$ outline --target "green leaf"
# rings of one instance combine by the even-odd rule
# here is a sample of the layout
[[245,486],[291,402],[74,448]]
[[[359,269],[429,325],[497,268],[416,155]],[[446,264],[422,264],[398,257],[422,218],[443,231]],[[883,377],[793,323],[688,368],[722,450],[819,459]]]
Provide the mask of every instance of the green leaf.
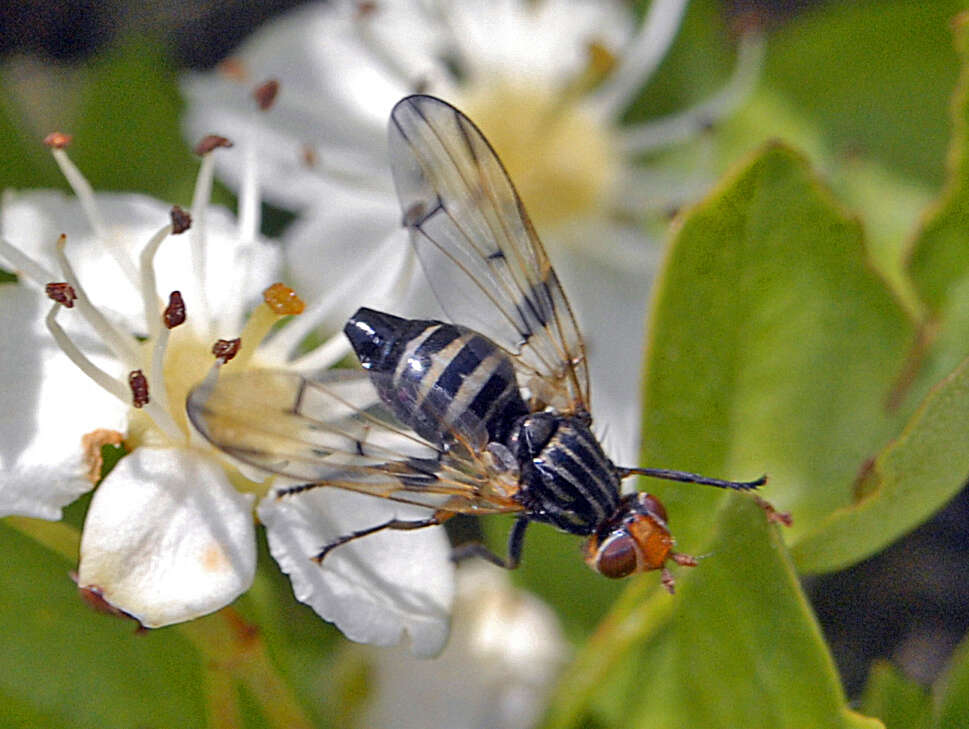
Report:
[[88,80],[83,89],[70,153],[96,190],[140,191],[172,202],[189,203],[198,166],[180,132],[179,115],[181,104],[173,69],[157,45],[145,39],[131,39],[98,58],[89,71]]
[[[642,600],[627,614],[605,623],[594,652],[611,651],[610,645],[652,620],[659,601],[669,618],[627,656],[616,661],[620,668],[604,677],[568,674],[554,705],[549,727],[587,725],[589,716],[576,705],[569,706],[569,698],[590,687],[596,717],[603,725],[641,728],[772,729],[779,727],[881,727],[880,723],[849,711],[835,668],[775,526],[769,525],[762,512],[747,499],[734,495],[721,512],[707,557],[694,569],[679,569],[677,595],[657,594],[650,601]],[[580,668],[588,651],[579,654]]]
[[951,371],[959,361],[969,354],[969,248],[969,14],[962,14],[955,24],[956,45],[963,63],[962,72],[952,102],[952,118],[953,132],[949,150],[946,186],[938,202],[926,215],[912,245],[908,268],[914,287],[929,313],[928,331],[935,336],[912,391],[919,395],[941,377]]
[[[901,416],[886,412],[886,398],[903,363],[915,327],[868,261],[859,225],[837,207],[797,153],[772,144],[681,220],[654,292],[644,391],[643,464],[746,480],[766,471],[771,478],[763,494],[780,508],[792,510],[795,522],[787,535],[793,544],[813,534],[824,517],[852,502],[852,485],[860,467],[900,428]],[[665,501],[679,545],[688,552],[704,549],[716,503],[726,494],[699,486],[652,483],[648,486]],[[877,534],[868,534],[870,549],[839,553],[842,564],[866,556],[886,534],[901,535],[888,524]]]
[[937,729],[963,729],[969,725],[969,637],[964,639],[952,657],[947,673],[936,684],[937,691],[936,718],[934,725]]
[[857,484],[858,502],[833,513],[819,525],[815,533],[794,546],[792,551],[803,570],[819,570],[848,565],[857,554],[863,556],[881,548],[927,519],[962,488],[969,474],[969,453],[965,446],[969,439],[969,359],[932,392],[902,434],[870,463]]
[[80,729],[127,729],[138,726],[205,728],[204,698],[201,689],[201,666],[194,649],[171,628],[137,634],[134,622],[97,614],[81,601],[68,574],[69,565],[29,539],[0,523],[0,591],[5,597],[0,602],[0,632],[4,636],[0,658],[0,725]]
[[966,6],[962,0],[940,0],[928,3],[913,3],[906,0],[883,1],[878,3],[822,3],[803,13],[770,37],[770,52],[765,70],[765,85],[779,91],[817,127],[836,152],[863,155],[902,175],[936,184],[941,181],[939,165],[947,142],[945,108],[959,68],[948,37],[950,19]]
[[881,661],[874,664],[861,700],[861,710],[865,713],[879,718],[884,722],[886,729],[921,729],[928,726],[931,715],[931,699],[925,689],[904,677],[891,663]]

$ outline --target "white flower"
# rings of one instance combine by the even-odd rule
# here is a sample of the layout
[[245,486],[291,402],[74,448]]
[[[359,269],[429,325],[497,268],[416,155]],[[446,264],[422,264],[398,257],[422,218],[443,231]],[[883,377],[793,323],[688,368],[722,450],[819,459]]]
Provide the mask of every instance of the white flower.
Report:
[[[0,286],[0,310],[6,344],[0,365],[5,416],[0,444],[0,515],[17,514],[46,519],[60,519],[61,507],[92,488],[100,475],[100,445],[123,443],[128,453],[99,484],[87,513],[81,539],[78,586],[151,628],[188,620],[224,607],[251,586],[255,569],[254,504],[268,486],[249,479],[190,429],[185,410],[186,395],[214,367],[213,342],[220,338],[227,350],[241,333],[242,346],[231,368],[275,367],[308,373],[329,365],[349,351],[341,336],[299,355],[307,335],[326,317],[326,301],[311,302],[306,313],[273,336],[271,326],[303,304],[275,281],[281,264],[278,246],[259,237],[259,200],[252,149],[241,150],[249,159],[238,224],[226,210],[209,206],[215,149],[226,140],[208,137],[191,214],[135,194],[96,194],[66,154],[64,136],[51,136],[52,151],[77,196],[50,191],[6,192],[2,201],[0,258],[19,280]],[[310,559],[323,544],[353,530],[385,521],[402,511],[389,501],[320,492],[308,498],[265,496],[258,507],[274,558],[293,579],[295,595],[356,640],[387,646],[409,635],[415,654],[437,653],[446,641],[454,580],[446,536],[438,529],[359,540],[336,551],[321,567]],[[253,308],[252,295],[264,290],[265,303]]]
[[[596,421],[607,429],[612,453],[625,463],[637,456],[639,379],[646,302],[659,251],[643,232],[646,209],[663,210],[699,195],[702,176],[645,168],[640,163],[643,156],[696,137],[706,126],[732,111],[749,92],[759,68],[760,44],[752,35],[742,40],[736,73],[719,94],[691,109],[643,124],[621,125],[622,115],[664,57],[678,29],[687,0],[654,0],[640,26],[623,0],[458,0],[448,3],[406,0],[363,2],[336,1],[304,7],[264,27],[244,43],[218,74],[194,75],[183,84],[188,100],[187,128],[193,136],[210,127],[255,136],[268,168],[267,197],[302,216],[286,237],[296,285],[302,292],[329,285],[330,275],[347,276],[347,270],[327,271],[311,264],[318,244],[352,234],[356,246],[378,247],[398,235],[400,216],[387,168],[385,130],[390,108],[404,95],[424,90],[454,103],[482,128],[510,172],[561,276],[581,323],[590,353]],[[250,73],[278,78],[282,89],[277,107],[252,133],[252,117],[242,109],[241,96],[233,81]],[[224,159],[219,170],[232,185],[241,179],[239,160]],[[346,258],[349,271],[360,256]]]
[[372,698],[361,725],[402,729],[434,727],[453,729],[527,729],[538,722],[553,684],[569,653],[555,613],[534,595],[513,586],[505,570],[480,562],[464,564],[458,571],[458,588],[455,602],[451,643],[436,661],[418,661],[398,650],[372,653]]

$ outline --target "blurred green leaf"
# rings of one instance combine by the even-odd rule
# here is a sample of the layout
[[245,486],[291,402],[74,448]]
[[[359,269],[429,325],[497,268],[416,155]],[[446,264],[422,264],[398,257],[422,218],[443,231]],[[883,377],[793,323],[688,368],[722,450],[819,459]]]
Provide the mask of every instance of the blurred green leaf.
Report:
[[[870,267],[858,224],[845,215],[816,181],[801,156],[780,145],[771,145],[681,220],[654,292],[644,391],[644,464],[699,472],[717,477],[745,479],[767,472],[771,479],[763,494],[781,508],[793,510],[795,522],[788,535],[793,543],[815,532],[822,518],[851,502],[853,482],[861,466],[900,428],[901,416],[888,414],[885,403],[913,335],[913,326],[881,278]],[[715,506],[726,494],[709,488],[651,482],[648,487],[665,501],[679,544],[687,551],[704,549]],[[872,551],[887,534],[901,535],[888,524],[877,534],[868,534]],[[862,551],[840,555],[845,562],[865,556]]]
[[886,729],[922,729],[930,725],[931,713],[931,702],[929,694],[922,687],[906,678],[890,663],[882,661],[874,664],[861,700],[861,710],[866,714],[877,717],[885,724]]
[[87,80],[82,89],[71,151],[72,157],[97,191],[119,190],[142,192],[175,203],[189,205],[198,163],[192,156],[189,144],[182,139],[179,118],[181,103],[174,72],[158,45],[148,39],[130,39],[96,59],[87,71]]
[[[659,594],[606,625],[614,626],[616,635],[600,634],[598,646],[610,644],[610,638],[620,641],[642,621],[651,621],[657,601],[666,601],[669,617],[656,632],[621,661],[620,670],[593,684],[591,697],[595,702],[595,717],[605,726],[716,729],[798,727],[881,727],[879,723],[849,711],[836,670],[775,526],[769,526],[762,511],[746,498],[733,496],[721,511],[706,558],[695,569],[679,569],[677,595]],[[583,677],[571,672],[563,683],[549,727],[583,726],[589,717],[561,711]],[[623,679],[621,688],[614,685],[615,676]]]
[[820,129],[831,149],[839,153],[860,154],[883,164],[886,168],[935,185],[942,181],[939,160],[943,158],[948,137],[945,110],[959,67],[949,37],[949,20],[967,6],[960,0],[941,0],[925,3],[895,0],[872,3],[818,3],[771,36],[763,83],[780,92]]
[[68,575],[69,565],[29,539],[0,523],[0,554],[7,555],[0,573],[0,631],[4,637],[0,658],[0,725],[58,729],[126,729],[141,726],[200,728],[205,726],[200,664],[194,649],[171,628],[137,634],[133,622],[95,613],[81,601]]
[[913,396],[918,396],[969,354],[969,233],[969,90],[969,16],[963,14],[955,24],[956,44],[963,62],[963,69],[952,103],[953,136],[950,144],[946,185],[939,201],[925,216],[913,243],[908,263],[908,270],[916,290],[929,313],[928,329],[934,336],[913,389]]
[[952,657],[946,673],[936,684],[936,719],[934,726],[938,729],[963,729],[969,725],[969,636],[962,642]]

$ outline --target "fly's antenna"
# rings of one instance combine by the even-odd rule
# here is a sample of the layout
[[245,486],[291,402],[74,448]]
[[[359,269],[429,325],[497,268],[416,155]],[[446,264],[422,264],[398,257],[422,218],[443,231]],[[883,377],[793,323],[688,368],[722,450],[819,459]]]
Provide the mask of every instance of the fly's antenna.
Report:
[[740,491],[750,491],[755,490],[767,482],[767,476],[763,474],[760,478],[750,481],[731,481],[711,478],[688,472],[664,469],[646,468],[630,468],[618,467],[617,471],[621,480],[633,475],[640,475],[674,481],[699,484]]

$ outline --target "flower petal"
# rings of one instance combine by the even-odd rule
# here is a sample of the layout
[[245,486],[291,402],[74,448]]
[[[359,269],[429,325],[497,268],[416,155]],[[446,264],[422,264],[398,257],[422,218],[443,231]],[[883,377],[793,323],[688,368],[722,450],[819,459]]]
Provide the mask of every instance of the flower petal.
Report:
[[373,697],[363,724],[367,726],[389,726],[404,729],[438,726],[454,729],[524,729],[537,723],[554,680],[567,655],[567,645],[554,612],[534,595],[513,586],[505,570],[480,562],[471,562],[458,569],[458,591],[455,603],[452,635],[448,647],[437,661],[419,661],[399,650],[371,651],[374,679]]
[[321,488],[285,499],[265,498],[257,511],[267,530],[270,550],[284,572],[290,575],[296,597],[339,628],[351,640],[383,646],[399,643],[405,634],[410,637],[410,649],[416,656],[434,656],[442,650],[448,635],[450,609],[454,591],[454,570],[450,560],[450,546],[442,528],[429,528],[405,532],[387,530],[355,540],[332,551],[320,565],[311,559],[325,544],[341,536],[397,518],[418,519],[428,516],[427,510],[333,488]]
[[158,627],[199,617],[227,605],[252,584],[256,561],[254,528],[251,510],[252,497],[235,492],[218,462],[202,454],[184,449],[139,448],[120,462],[99,487],[89,509],[82,536],[78,586],[95,590],[109,603],[136,618],[147,627]]
[[[5,413],[0,423],[0,516],[16,514],[52,520],[60,519],[61,508],[92,487],[82,445],[82,436],[98,429],[124,431],[128,407],[99,387],[79,370],[53,343],[43,323],[48,307],[37,291],[20,284],[0,284],[0,328],[7,343],[0,351],[0,412]],[[89,356],[99,367],[119,375],[119,364],[92,341],[84,346]]]

